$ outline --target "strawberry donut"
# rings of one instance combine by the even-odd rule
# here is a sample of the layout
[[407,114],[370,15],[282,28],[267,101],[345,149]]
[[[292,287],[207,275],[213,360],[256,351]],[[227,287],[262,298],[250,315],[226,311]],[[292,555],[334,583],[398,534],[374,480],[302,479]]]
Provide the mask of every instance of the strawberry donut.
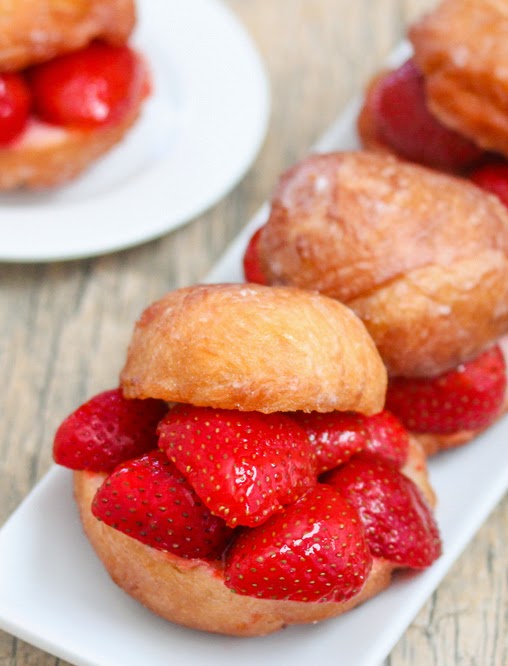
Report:
[[146,309],[136,325],[118,388],[95,396],[63,421],[54,438],[54,460],[74,470],[75,495],[86,535],[115,582],[151,610],[170,621],[206,631],[241,636],[269,634],[289,624],[309,623],[336,616],[373,596],[389,585],[392,572],[399,568],[425,569],[440,555],[441,543],[432,511],[434,496],[428,482],[424,453],[392,414],[382,410],[387,375],[378,353],[363,324],[351,311],[334,299],[290,287],[268,287],[253,284],[199,285],[170,293]]
[[491,160],[494,153],[505,159],[508,155],[508,76],[504,65],[508,56],[507,34],[508,26],[508,10],[505,0],[442,0],[436,8],[410,27],[408,35],[413,47],[413,56],[397,69],[379,74],[370,85],[358,123],[359,133],[366,148],[391,151],[404,158],[442,170],[466,173],[478,163]]
[[41,188],[62,184],[77,176],[90,164],[120,141],[137,119],[149,88],[148,74],[143,59],[126,44],[135,23],[135,9],[132,0],[74,0],[65,2],[21,0],[15,3],[3,3],[0,14],[0,189],[7,190],[18,187]]
[[246,277],[275,285],[291,285],[321,292],[346,304],[364,321],[387,367],[389,378],[386,406],[423,442],[428,453],[465,442],[496,420],[506,407],[506,385],[505,358],[498,343],[508,331],[508,213],[499,200],[464,180],[397,159],[390,155],[370,152],[314,154],[287,171],[281,178],[273,197],[271,211],[266,224],[253,238],[245,255]]

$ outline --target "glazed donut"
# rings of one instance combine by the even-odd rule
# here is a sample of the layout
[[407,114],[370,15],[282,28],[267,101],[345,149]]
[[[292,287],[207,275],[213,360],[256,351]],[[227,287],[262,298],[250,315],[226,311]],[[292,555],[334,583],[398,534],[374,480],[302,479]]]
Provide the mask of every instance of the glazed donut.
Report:
[[508,29],[508,6],[504,0],[443,0],[437,7],[410,28],[409,37],[413,46],[416,65],[423,74],[428,105],[431,111],[440,122],[468,138],[482,148],[508,155],[508,74],[504,66],[508,56],[508,47],[506,36]]
[[346,308],[331,300],[292,288],[269,290],[258,285],[202,285],[172,292],[148,308],[137,323],[121,376],[122,387],[127,398],[157,398],[170,402],[179,402],[220,408],[263,412],[290,411],[356,411],[371,415],[382,408],[386,386],[385,371],[372,342],[360,321]]
[[[135,515],[132,529],[112,516],[124,502],[114,487],[116,477],[126,489],[131,467],[146,459],[179,462],[170,452],[178,449],[185,460],[181,473],[213,513],[213,500],[195,479],[202,460],[213,461],[212,448],[221,454],[214,471],[227,464],[230,438],[235,451],[239,434],[229,436],[214,448],[212,439],[219,436],[218,418],[245,423],[273,418],[291,425],[293,443],[303,434],[305,451],[311,451],[307,432],[297,425],[297,415],[341,415],[336,410],[359,410],[373,417],[344,412],[354,418],[378,418],[384,402],[386,370],[362,323],[343,304],[319,294],[288,287],[269,287],[252,284],[197,285],[170,293],[146,309],[136,324],[121,377],[122,397],[113,391],[97,398],[101,409],[112,400],[136,411],[152,400],[150,409],[169,402],[169,410],[157,427],[159,451],[151,449],[145,457],[125,461],[113,469],[108,457],[108,470],[83,462],[90,455],[89,436],[92,414],[100,414],[91,400],[62,423],[55,438],[54,459],[74,470],[74,490],[85,533],[113,580],[134,598],[165,619],[197,629],[237,636],[256,636],[270,633],[287,625],[314,622],[338,615],[375,595],[389,585],[393,570],[404,567],[426,568],[440,553],[439,537],[430,511],[436,501],[427,477],[426,460],[420,445],[399,426],[395,428],[406,444],[397,464],[380,460],[374,452],[364,454],[350,444],[346,462],[338,467],[319,467],[319,471],[345,469],[352,463],[384,465],[382,476],[395,474],[417,494],[419,507],[430,522],[429,546],[410,565],[398,555],[373,552],[353,591],[339,598],[327,593],[313,601],[303,597],[297,585],[290,595],[283,588],[268,593],[231,592],[231,553],[244,536],[257,535],[264,526],[275,539],[277,512],[235,525],[232,503],[221,515],[232,530],[222,557],[179,556],[176,544],[169,548],[152,539]],[[289,521],[289,513],[309,494],[326,486],[331,493],[334,481],[314,476],[284,510],[282,521]],[[143,502],[153,521],[149,489],[141,471],[134,474],[134,485],[141,484]],[[159,485],[155,491],[166,517],[170,501]],[[73,433],[85,414],[85,442]],[[428,537],[419,532],[407,540],[418,548]],[[352,548],[362,553],[364,535],[356,534]],[[234,484],[244,483],[246,462],[242,463]],[[70,462],[78,446],[85,453],[77,465]],[[284,458],[284,446],[278,438],[276,460]],[[220,482],[205,469],[206,482],[224,483],[228,473]],[[270,449],[269,441],[264,440],[255,457]],[[306,465],[314,465],[314,456],[302,453]],[[250,425],[246,448],[255,446]],[[408,521],[405,509],[401,520],[405,531]],[[277,475],[277,463],[273,462],[271,475]],[[315,561],[323,561],[318,546]],[[106,500],[109,493],[114,497],[112,506]],[[306,551],[312,559],[314,546]],[[147,432],[144,424],[137,432]],[[108,423],[107,433],[115,431]],[[106,446],[101,432],[101,447]]]
[[396,69],[376,75],[367,90],[357,124],[359,136],[365,149],[391,152],[402,158],[441,170],[466,174],[487,162],[497,161],[508,156],[508,78],[503,65],[508,54],[505,36],[508,29],[508,11],[504,0],[443,0],[436,8],[410,27],[408,36],[413,48],[413,56]]
[[[361,592],[350,600],[342,603],[313,603],[259,599],[232,593],[224,584],[223,563],[196,559],[186,560],[178,556],[149,547],[97,520],[90,510],[95,493],[105,479],[106,474],[78,471],[74,473],[74,492],[85,533],[97,554],[115,583],[150,610],[169,621],[196,629],[235,636],[259,636],[275,632],[289,625],[313,623],[341,615],[378,594],[389,586],[393,572],[398,568],[392,561],[374,557],[371,571]],[[425,457],[421,448],[415,440],[411,440],[410,452],[403,472],[417,483],[431,506],[435,505],[435,497],[427,478]]]
[[[357,152],[310,156],[283,174],[275,191],[268,221],[260,232],[258,243],[260,266],[268,284],[285,284],[318,291],[345,303],[362,319],[373,338],[391,377],[423,378],[439,376],[476,357],[508,332],[508,212],[497,199],[464,180],[402,161],[388,154]],[[443,439],[451,445],[471,438],[471,428],[466,432]],[[427,442],[427,450],[434,450],[434,444]]]
[[124,44],[131,34],[136,20],[134,0],[45,0],[0,0],[0,71],[18,71],[37,63],[47,61],[64,53],[81,49],[93,40],[97,39],[116,45]]
[[[0,4],[0,72],[2,101],[9,114],[0,124],[0,190],[7,190],[19,187],[44,188],[62,184],[74,178],[121,140],[136,121],[149,90],[148,69],[140,56],[125,45],[135,24],[135,8],[132,0],[53,2],[23,2]],[[91,93],[85,93],[88,81]]]

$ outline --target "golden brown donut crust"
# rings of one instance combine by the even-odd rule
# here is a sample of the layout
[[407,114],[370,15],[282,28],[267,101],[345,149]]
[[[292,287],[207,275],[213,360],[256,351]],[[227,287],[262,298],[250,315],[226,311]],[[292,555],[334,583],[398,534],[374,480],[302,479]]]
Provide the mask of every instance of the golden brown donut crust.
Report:
[[409,37],[413,45],[417,65],[424,74],[429,108],[441,122],[474,141],[479,146],[508,155],[508,46],[508,3],[504,0],[443,0],[435,10],[424,17],[409,30]]
[[121,141],[135,123],[139,116],[143,100],[139,98],[122,120],[114,125],[88,130],[74,130],[40,124],[27,131],[20,141],[13,146],[0,150],[0,190],[9,190],[19,187],[26,187],[30,189],[38,189],[65,184],[86,170],[91,164]]
[[344,302],[358,314],[373,337],[390,375],[423,376],[439,374],[476,355],[508,329],[508,212],[498,200],[466,181],[399,160],[391,156],[366,152],[312,155],[284,173],[274,193],[270,216],[260,236],[259,249],[262,268],[270,284],[288,284],[318,291]]
[[[90,509],[93,497],[106,475],[100,473],[74,472],[74,491],[85,533],[115,583],[153,612],[170,621],[200,630],[238,636],[257,636],[271,633],[288,625],[314,622],[337,616],[364,602],[388,587],[396,565],[384,559],[375,558],[372,570],[361,593],[345,603],[313,603],[264,600],[232,593],[224,584],[221,563],[212,565],[202,560],[189,560],[149,547],[106,525],[95,518]],[[413,441],[404,471],[421,489],[430,505],[434,505],[434,496],[428,484],[424,455],[418,445]]]
[[100,39],[113,44],[125,43],[132,31],[136,20],[134,0],[0,0],[0,71],[10,71],[19,70],[36,63],[49,60],[57,55],[82,48],[95,39]]
[[274,288],[248,284],[195,285],[170,293],[146,309],[136,325],[121,378],[121,384],[128,399],[152,397],[174,402],[228,409],[253,410],[262,412],[351,410],[369,414],[382,410],[386,386],[386,372],[376,348],[360,320],[345,306],[322,295],[287,287]]

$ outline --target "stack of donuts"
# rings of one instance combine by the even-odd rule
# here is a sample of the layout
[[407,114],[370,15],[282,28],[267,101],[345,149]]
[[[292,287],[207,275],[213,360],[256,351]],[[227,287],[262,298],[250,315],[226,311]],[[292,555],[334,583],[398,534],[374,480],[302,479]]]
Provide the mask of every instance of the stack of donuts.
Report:
[[[274,192],[269,219],[254,235],[244,253],[245,284],[196,285],[171,292],[147,308],[136,323],[118,387],[91,398],[63,421],[54,438],[54,460],[73,470],[75,495],[86,534],[114,581],[151,610],[170,621],[207,631],[242,636],[264,635],[290,624],[309,623],[339,615],[384,590],[396,570],[429,568],[442,551],[433,509],[436,500],[427,475],[426,455],[465,444],[501,416],[507,407],[504,338],[508,332],[508,211],[499,199],[457,173],[466,171],[466,161],[457,166],[456,155],[467,155],[467,170],[506,150],[491,128],[472,138],[464,129],[480,122],[453,123],[446,112],[447,155],[453,154],[453,168],[426,146],[427,165],[397,152],[373,122],[383,115],[372,99],[384,79],[377,78],[367,95],[359,123],[369,150],[310,156],[283,174]],[[498,11],[506,3],[447,0],[413,29],[416,57],[406,68],[419,79],[448,61],[440,36],[451,32],[442,20],[459,22],[450,60],[464,66],[469,22],[478,24],[476,13],[458,10],[466,4],[479,12]],[[425,108],[425,114],[440,108],[438,101]],[[467,82],[463,88],[488,94]]]
[[74,178],[121,140],[136,121],[149,90],[148,71],[142,58],[127,43],[135,24],[135,8],[133,0],[95,0],[64,2],[56,0],[18,0],[0,3],[0,189],[7,190],[19,187],[42,188],[63,184]]

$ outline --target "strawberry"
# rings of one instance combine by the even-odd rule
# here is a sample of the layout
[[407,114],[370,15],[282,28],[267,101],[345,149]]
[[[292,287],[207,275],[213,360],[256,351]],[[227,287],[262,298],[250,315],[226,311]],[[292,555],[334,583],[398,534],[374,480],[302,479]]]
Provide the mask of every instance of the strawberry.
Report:
[[92,505],[93,515],[106,524],[153,548],[165,550],[185,558],[200,558],[215,557],[221,554],[232,532],[221,519],[212,515],[204,505],[182,475],[161,451],[155,450],[120,465],[108,476],[96,493]]
[[406,430],[400,422],[391,412],[385,410],[377,414],[365,418],[365,425],[368,435],[365,451],[382,458],[393,464],[397,467],[402,467],[406,461],[408,453],[409,443],[409,436]]
[[476,169],[469,174],[469,178],[477,185],[483,189],[494,194],[508,207],[508,163],[494,163],[486,164]]
[[244,274],[246,281],[261,284],[267,284],[267,280],[261,268],[259,253],[259,241],[263,226],[254,233],[250,239],[243,257],[243,264]]
[[94,42],[84,49],[63,55],[45,63],[33,67],[29,73],[34,99],[34,109],[41,119],[49,123],[80,129],[94,128],[118,122],[143,93],[145,81],[144,67],[139,57],[128,46],[113,46],[98,42]]
[[374,121],[379,140],[390,147],[402,157],[432,167],[444,170],[459,171],[478,161],[485,154],[482,150],[456,132],[443,125],[428,111],[423,77],[412,59],[395,70],[390,72],[375,82],[370,94],[368,102]]
[[406,431],[394,416],[386,411],[372,416],[367,416],[353,412],[307,413],[297,412],[291,416],[306,430],[315,453],[318,475],[326,471],[344,463],[356,453],[363,451],[369,451],[391,461],[399,467],[405,462],[407,456],[408,442],[408,436]]
[[351,459],[347,464],[328,473],[324,481],[340,492],[357,510],[365,527],[367,540],[372,553],[376,557],[383,557],[401,566],[419,569],[427,567],[440,555],[441,547],[438,529],[431,511],[418,487],[392,464],[368,454],[360,454]]
[[17,73],[2,73],[0,76],[0,146],[5,146],[9,144],[19,136],[24,130],[27,124],[32,104],[32,99],[30,90],[23,76]]
[[114,389],[97,395],[81,406],[64,420],[56,432],[53,449],[54,460],[59,464],[75,470],[110,471],[119,463],[142,454],[157,447],[156,426],[167,410],[167,405],[162,401],[153,399],[139,400],[126,400],[119,389]]
[[465,430],[477,430],[487,427],[499,413],[504,399],[506,388],[506,367],[501,349],[497,346],[491,348],[473,360],[459,365],[457,368],[436,377],[426,378],[411,378],[397,377],[390,379],[387,392],[386,405],[402,422],[412,432],[449,434]]
[[185,475],[200,497],[213,513],[222,516],[230,526],[240,525],[253,526],[265,520],[284,505],[294,501],[315,483],[314,458],[306,433],[289,418],[281,414],[266,414],[178,405],[169,411],[159,427],[159,446]]
[[357,511],[335,490],[321,484],[317,484],[293,504],[258,527],[241,532],[228,549],[225,561],[225,584],[237,593],[268,599],[319,602],[342,602],[358,594],[363,586],[372,566],[372,559]]

